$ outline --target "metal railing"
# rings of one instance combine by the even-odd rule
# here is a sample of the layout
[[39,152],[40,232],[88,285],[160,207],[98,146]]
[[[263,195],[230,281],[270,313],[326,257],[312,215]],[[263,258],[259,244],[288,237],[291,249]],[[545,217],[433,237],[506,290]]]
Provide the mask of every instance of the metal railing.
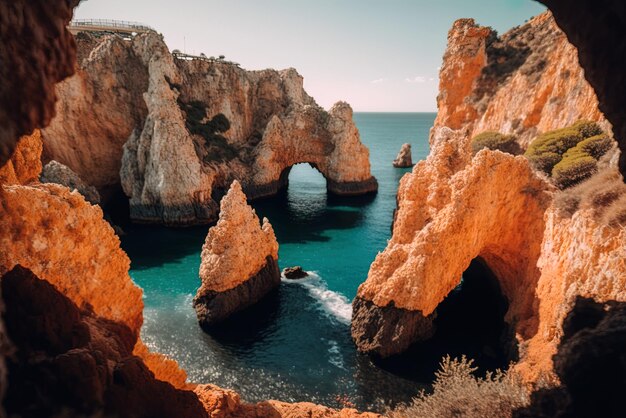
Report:
[[138,22],[122,21],[106,19],[90,19],[88,20],[74,20],[70,22],[69,27],[70,28],[85,30],[101,31],[122,32],[127,33],[138,32],[136,33],[154,31],[154,29]]
[[192,55],[176,51],[173,51],[172,54],[174,58],[182,60],[199,60],[212,63],[219,63],[237,66],[239,68],[240,64],[235,62],[224,60],[223,58],[209,57],[202,55]]

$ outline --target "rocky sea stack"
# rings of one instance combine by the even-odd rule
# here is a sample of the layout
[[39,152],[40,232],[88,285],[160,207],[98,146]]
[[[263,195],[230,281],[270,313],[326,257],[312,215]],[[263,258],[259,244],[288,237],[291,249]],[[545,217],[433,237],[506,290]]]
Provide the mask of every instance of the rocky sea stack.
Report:
[[271,225],[265,217],[261,225],[255,211],[248,205],[240,183],[234,180],[228,192],[221,201],[219,219],[216,225],[209,230],[201,255],[200,276],[202,283],[194,299],[194,305],[200,325],[204,328],[217,324],[236,312],[240,311],[256,303],[280,284],[280,273],[277,262],[278,256],[278,244]]
[[408,142],[402,145],[402,146],[396,158],[393,162],[393,166],[399,168],[405,168],[412,167],[413,164],[412,159],[411,150],[411,146]]

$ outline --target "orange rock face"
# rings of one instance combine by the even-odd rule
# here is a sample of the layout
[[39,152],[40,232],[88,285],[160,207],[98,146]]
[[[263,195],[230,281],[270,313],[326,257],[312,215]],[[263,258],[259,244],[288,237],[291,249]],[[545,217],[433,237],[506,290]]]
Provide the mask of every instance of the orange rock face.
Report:
[[216,225],[210,228],[202,249],[200,271],[201,285],[194,299],[194,305],[200,324],[204,327],[218,323],[234,313],[255,304],[269,292],[280,284],[280,274],[277,263],[278,257],[278,244],[271,225],[265,217],[261,225],[253,209],[247,203],[239,182],[234,181],[228,192],[222,199],[220,205],[220,216]]
[[39,130],[35,130],[31,135],[22,137],[17,143],[16,149],[10,159],[4,166],[0,167],[0,184],[25,184],[33,182],[37,182],[42,169],[42,166],[40,158],[42,149],[42,144],[41,135]]
[[[443,67],[439,112],[431,137],[431,154],[401,180],[392,237],[386,249],[376,257],[354,303],[352,334],[360,350],[385,356],[402,351],[415,341],[430,338],[432,321],[439,305],[456,286],[473,259],[480,257],[494,274],[509,305],[504,319],[514,329],[521,361],[515,366],[525,379],[533,381],[552,370],[552,357],[562,334],[562,322],[578,294],[604,302],[609,299],[626,300],[626,233],[623,227],[605,224],[595,218],[592,209],[583,207],[570,216],[560,212],[554,201],[557,191],[530,167],[526,158],[484,149],[472,157],[469,140],[480,131],[493,130],[516,134],[521,145],[526,144],[536,133],[565,126],[579,119],[597,120],[606,128],[607,124],[597,107],[597,101],[577,62],[576,51],[558,30],[549,14],[544,14],[497,39],[488,31],[481,30],[468,20],[457,21],[450,33],[448,50]],[[535,42],[547,42],[539,51]],[[614,158],[610,170],[616,170]]]
[[467,130],[471,137],[487,130],[516,135],[523,148],[539,133],[567,126],[581,119],[599,121],[605,130],[610,130],[610,125],[599,110],[596,94],[584,77],[584,72],[578,64],[577,50],[560,30],[549,13],[544,13],[498,38],[491,29],[477,26],[472,19],[462,19],[455,23],[448,36],[448,45],[440,75],[440,93],[438,97],[438,112],[435,125]]

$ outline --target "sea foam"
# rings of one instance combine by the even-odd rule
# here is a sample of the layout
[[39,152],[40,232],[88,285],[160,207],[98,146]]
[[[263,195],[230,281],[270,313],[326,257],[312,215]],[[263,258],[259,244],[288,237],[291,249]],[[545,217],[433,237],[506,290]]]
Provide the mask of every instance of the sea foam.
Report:
[[344,324],[350,325],[352,313],[352,306],[347,297],[337,292],[328,289],[326,282],[316,273],[312,271],[308,271],[308,277],[303,279],[286,279],[283,275],[281,280],[285,283],[299,285],[308,290],[309,294],[316,300],[320,309],[332,319]]

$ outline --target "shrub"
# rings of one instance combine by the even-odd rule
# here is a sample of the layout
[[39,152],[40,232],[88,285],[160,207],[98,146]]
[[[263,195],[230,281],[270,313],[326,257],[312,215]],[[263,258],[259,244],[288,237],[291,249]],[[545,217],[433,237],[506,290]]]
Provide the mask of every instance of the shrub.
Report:
[[557,186],[563,189],[575,185],[592,176],[597,170],[597,160],[610,150],[613,141],[605,134],[597,123],[586,121],[579,121],[568,127],[548,132],[538,136],[530,145],[525,154],[535,168],[551,176]]
[[613,144],[613,140],[605,134],[599,134],[583,140],[575,147],[580,149],[597,160],[605,154],[610,150]]
[[597,161],[592,157],[583,153],[576,153],[570,157],[562,159],[559,163],[555,165],[552,171],[552,177],[556,185],[562,189],[570,187],[577,184],[590,177],[597,171]]
[[484,378],[477,378],[472,374],[477,370],[473,365],[473,361],[463,357],[459,360],[446,356],[442,361],[433,386],[433,393],[429,395],[422,392],[410,405],[401,407],[388,413],[390,418],[433,418],[437,417],[500,418],[510,417],[513,410],[528,404],[529,400],[529,394],[519,378],[511,372],[506,373],[498,371],[494,374],[489,374]]
[[498,150],[512,154],[517,155],[522,151],[517,143],[514,135],[505,135],[498,132],[488,131],[475,136],[472,140],[472,150],[474,154],[485,148],[492,150]]
[[597,160],[605,154],[612,147],[612,140],[604,134],[599,134],[585,139],[581,141],[575,146],[566,151],[560,162],[554,165],[551,174],[557,186],[563,189],[577,184],[593,175],[597,170]]
[[230,123],[227,117],[221,113],[216,115],[210,120],[205,122],[207,111],[207,107],[203,102],[197,101],[193,101],[186,103],[179,99],[178,100],[179,107],[186,113],[186,127],[191,134],[201,136],[204,140],[205,154],[203,160],[208,163],[215,161],[228,161],[236,158],[238,154],[236,149],[228,143],[228,139],[219,134],[230,130]]

